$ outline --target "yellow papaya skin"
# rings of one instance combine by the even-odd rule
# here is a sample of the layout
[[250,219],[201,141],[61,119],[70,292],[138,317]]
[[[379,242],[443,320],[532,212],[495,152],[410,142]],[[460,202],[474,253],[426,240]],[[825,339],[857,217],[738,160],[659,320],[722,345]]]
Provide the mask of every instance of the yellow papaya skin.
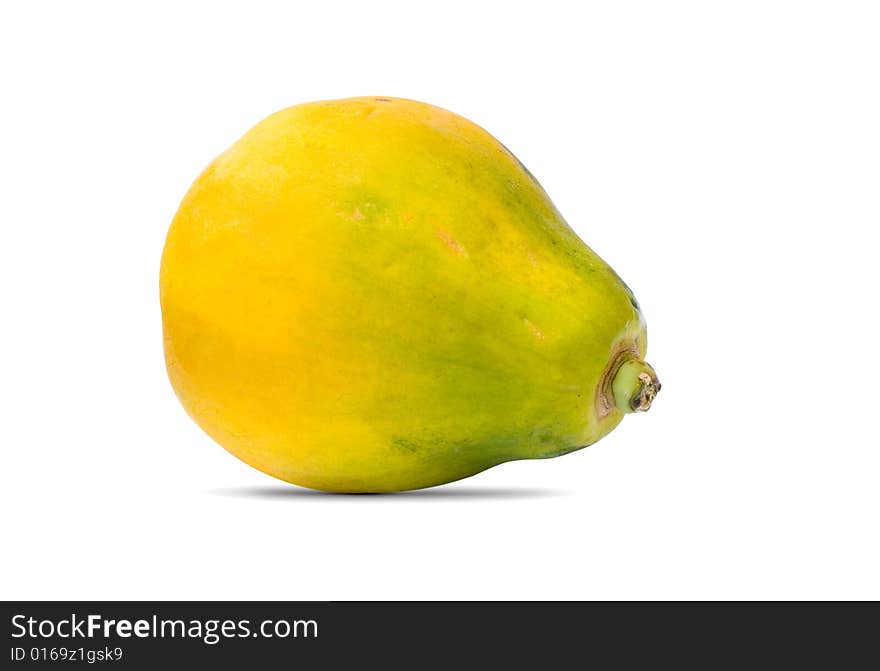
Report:
[[[186,194],[168,232],[161,265],[160,290],[166,363],[171,384],[187,412],[214,440],[247,464],[292,484],[335,492],[387,492],[427,487],[461,479],[506,461],[557,456],[594,443],[618,424],[626,411],[644,409],[646,394],[620,390],[634,380],[656,377],[630,369],[646,355],[645,324],[632,293],[609,266],[574,234],[535,179],[502,144],[470,120],[431,105],[397,98],[363,97],[303,104],[273,114],[255,126],[204,170]],[[612,388],[616,369],[628,371]]]

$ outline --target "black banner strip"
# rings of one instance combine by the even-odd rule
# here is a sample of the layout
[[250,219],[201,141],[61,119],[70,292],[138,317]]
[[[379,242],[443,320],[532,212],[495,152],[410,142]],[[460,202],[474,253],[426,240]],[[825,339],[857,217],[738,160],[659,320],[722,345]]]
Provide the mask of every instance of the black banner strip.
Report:
[[225,668],[293,668],[305,664],[332,669],[353,664],[388,667],[448,664],[469,667],[479,660],[500,663],[532,664],[541,669],[572,663],[610,668],[641,668],[645,663],[694,664],[711,669],[719,663],[790,666],[793,660],[801,657],[836,668],[855,668],[855,662],[876,657],[874,642],[880,621],[880,605],[873,603],[749,603],[419,602],[4,602],[2,608],[8,643],[3,655],[3,668],[67,668],[80,665],[103,668],[206,668],[215,664]]

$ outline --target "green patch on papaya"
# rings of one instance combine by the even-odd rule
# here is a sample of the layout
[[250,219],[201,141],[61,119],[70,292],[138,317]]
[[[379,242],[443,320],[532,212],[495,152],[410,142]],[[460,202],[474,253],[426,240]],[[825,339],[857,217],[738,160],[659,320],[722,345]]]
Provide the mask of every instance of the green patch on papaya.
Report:
[[394,448],[402,452],[409,453],[415,453],[421,449],[421,445],[414,441],[408,439],[396,437],[391,439],[391,443]]

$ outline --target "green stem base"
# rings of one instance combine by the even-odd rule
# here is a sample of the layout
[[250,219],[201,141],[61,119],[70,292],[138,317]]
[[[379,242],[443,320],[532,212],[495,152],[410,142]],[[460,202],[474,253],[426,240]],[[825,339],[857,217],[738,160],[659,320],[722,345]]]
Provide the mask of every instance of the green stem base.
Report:
[[653,367],[634,355],[621,364],[614,377],[611,384],[612,396],[616,407],[621,411],[627,413],[648,411],[661,386]]

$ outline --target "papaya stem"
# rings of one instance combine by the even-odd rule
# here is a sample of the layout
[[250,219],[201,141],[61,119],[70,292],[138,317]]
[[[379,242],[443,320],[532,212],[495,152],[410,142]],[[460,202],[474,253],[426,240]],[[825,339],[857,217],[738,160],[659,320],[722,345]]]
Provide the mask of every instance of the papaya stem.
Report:
[[615,374],[611,386],[612,394],[615,406],[621,411],[627,413],[648,411],[661,386],[656,374],[652,367],[636,356],[632,356],[622,363]]

